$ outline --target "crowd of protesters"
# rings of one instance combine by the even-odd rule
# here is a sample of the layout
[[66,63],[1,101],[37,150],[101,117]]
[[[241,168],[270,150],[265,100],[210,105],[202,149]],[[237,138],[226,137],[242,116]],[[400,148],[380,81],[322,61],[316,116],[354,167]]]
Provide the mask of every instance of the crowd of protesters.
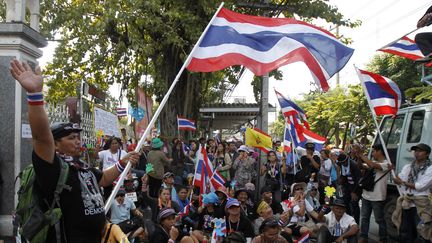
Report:
[[[267,162],[260,165],[258,152],[239,141],[226,141],[202,138],[186,142],[176,138],[171,141],[157,137],[145,142],[139,154],[133,151],[134,147],[120,138],[108,138],[96,154],[99,164],[94,168],[80,159],[79,125],[70,123],[55,123],[50,127],[47,115],[42,105],[32,97],[41,96],[42,80],[40,70],[33,71],[28,64],[13,60],[11,64],[11,73],[28,93],[29,107],[28,114],[33,136],[33,164],[35,168],[36,180],[48,202],[52,200],[52,195],[59,177],[61,161],[66,161],[70,167],[67,183],[71,188],[60,193],[60,205],[63,215],[60,227],[63,232],[61,242],[156,242],[160,243],[185,242],[209,242],[213,237],[218,242],[285,242],[304,241],[308,238],[321,242],[367,242],[372,210],[379,227],[380,242],[387,242],[386,222],[383,213],[383,204],[386,199],[387,179],[393,166],[384,156],[384,148],[380,145],[372,146],[372,160],[365,156],[366,152],[363,146],[355,144],[348,147],[346,151],[335,149],[316,150],[314,142],[307,142],[304,150],[297,150],[298,162],[287,162],[280,141],[275,141],[273,150],[267,153]],[[431,148],[424,143],[411,147],[414,157],[393,180],[400,187],[403,196],[399,198],[393,217],[400,232],[401,240],[414,243],[416,239],[426,242],[431,239],[431,205],[429,196],[432,186]],[[193,182],[196,178],[195,169],[201,152],[198,148],[205,149],[209,161],[225,180],[225,185],[200,193]],[[113,186],[129,160],[133,166],[123,185],[116,195],[106,218],[103,203],[111,192]],[[359,186],[372,169],[375,175],[375,181],[370,189]],[[56,231],[53,226],[47,242],[56,242]]]

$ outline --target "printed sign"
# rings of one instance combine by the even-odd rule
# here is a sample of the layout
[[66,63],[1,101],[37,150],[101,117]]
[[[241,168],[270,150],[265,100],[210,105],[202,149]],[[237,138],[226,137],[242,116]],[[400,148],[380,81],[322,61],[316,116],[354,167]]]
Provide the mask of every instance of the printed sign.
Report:
[[118,119],[116,115],[114,114],[99,108],[95,107],[94,110],[94,121],[95,131],[99,131],[102,130],[104,135],[115,136],[120,138],[121,137],[119,128]]

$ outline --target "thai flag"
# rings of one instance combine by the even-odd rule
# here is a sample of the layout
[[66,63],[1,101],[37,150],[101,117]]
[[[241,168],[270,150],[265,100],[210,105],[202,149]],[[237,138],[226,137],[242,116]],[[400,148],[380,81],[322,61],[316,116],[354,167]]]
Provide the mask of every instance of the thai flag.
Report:
[[191,203],[190,203],[184,207],[179,213],[180,218],[181,218],[188,215],[190,210]]
[[327,80],[342,69],[355,51],[342,43],[333,35],[327,31],[302,21],[286,18],[268,18],[241,14],[222,8],[211,24],[203,39],[196,50],[192,55],[192,59],[187,68],[191,71],[202,72],[213,72],[234,65],[243,65],[250,69],[255,75],[263,75],[281,66],[299,61],[304,62],[309,69],[316,83],[326,92],[329,88]]
[[200,188],[200,194],[205,194],[206,192],[206,185],[205,170],[204,161],[199,159],[196,166],[194,178],[193,185]]
[[184,118],[177,116],[178,130],[189,130],[194,131],[196,130],[195,121]]
[[301,243],[304,243],[309,242],[309,233],[307,233],[309,232],[305,233],[297,240],[293,242]]
[[116,108],[116,112],[118,117],[128,116],[127,115],[127,109],[125,108]]
[[220,173],[220,172],[214,169],[213,166],[209,160],[207,154],[206,150],[204,147],[200,147],[199,160],[202,158],[206,173],[208,176],[210,183],[210,184],[213,188],[215,190],[220,187],[224,187],[225,183],[225,179],[224,178]]
[[189,154],[190,148],[191,147],[187,146],[183,141],[182,144],[182,148],[183,154],[187,156]]
[[424,57],[417,45],[414,41],[405,36],[398,40],[386,46],[379,49],[377,50],[384,52],[385,52],[403,57],[413,60],[416,60]]
[[315,145],[315,150],[317,151],[321,151],[323,147],[325,142],[326,142],[326,138],[322,137],[315,133],[309,130],[305,129],[304,128],[303,134],[306,139],[306,141],[303,142],[299,145],[303,148],[306,142],[307,141],[312,141]]
[[399,88],[396,83],[389,79],[383,76],[377,74],[362,70],[358,69],[360,79],[364,85],[366,95],[369,101],[371,107],[374,111],[376,115],[396,115],[399,108],[402,102],[402,94]]
[[309,123],[307,121],[307,117],[304,111],[296,104],[292,101],[284,97],[282,94],[275,90],[276,95],[282,111],[282,114],[286,117],[295,116],[293,117],[299,116],[304,126],[308,129],[310,129]]

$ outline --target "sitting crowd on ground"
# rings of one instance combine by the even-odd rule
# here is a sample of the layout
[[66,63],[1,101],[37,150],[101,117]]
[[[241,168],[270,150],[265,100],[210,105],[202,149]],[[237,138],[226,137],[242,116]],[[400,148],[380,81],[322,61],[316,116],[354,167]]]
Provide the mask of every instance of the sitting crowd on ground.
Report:
[[[377,144],[372,146],[372,159],[367,158],[364,146],[356,144],[348,145],[346,151],[325,148],[317,151],[313,142],[307,142],[304,149],[297,151],[298,161],[288,161],[279,141],[275,141],[273,150],[267,153],[267,162],[261,165],[257,151],[244,145],[241,141],[224,142],[219,139],[201,139],[186,142],[176,138],[170,143],[158,137],[146,142],[138,154],[134,146],[125,144],[118,138],[110,138],[104,142],[104,150],[95,153],[100,163],[97,167],[81,159],[80,126],[73,123],[50,123],[43,105],[43,81],[40,69],[33,70],[27,63],[12,59],[10,71],[12,75],[27,93],[28,105],[28,119],[31,127],[33,144],[32,161],[35,176],[34,187],[39,196],[41,205],[33,205],[45,213],[54,204],[62,214],[43,229],[44,239],[38,242],[126,242],[135,241],[164,243],[181,242],[295,242],[304,242],[311,239],[321,242],[367,242],[372,210],[379,229],[379,242],[388,242],[387,228],[389,221],[384,219],[384,204],[387,199],[387,182],[393,168],[392,163],[386,159],[384,146]],[[392,175],[392,180],[396,184],[400,194],[391,218],[399,233],[399,242],[430,242],[432,238],[432,212],[430,195],[432,186],[432,163],[430,159],[431,147],[423,142],[410,148],[413,152],[414,160],[405,164],[398,175]],[[218,187],[203,186],[209,171],[195,172],[202,158],[212,165],[220,181],[226,181]],[[119,177],[129,162],[133,167],[111,205],[109,212],[105,212],[105,203]],[[61,177],[66,179],[61,191],[56,188]],[[198,190],[196,183],[197,179],[202,184]]]

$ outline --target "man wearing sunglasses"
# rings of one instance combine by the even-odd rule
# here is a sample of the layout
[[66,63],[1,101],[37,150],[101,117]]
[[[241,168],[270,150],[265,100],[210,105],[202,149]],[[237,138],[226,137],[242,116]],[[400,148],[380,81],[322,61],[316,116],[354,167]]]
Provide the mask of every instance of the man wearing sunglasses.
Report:
[[[55,123],[50,127],[48,117],[43,105],[44,104],[42,91],[43,83],[41,71],[37,66],[34,73],[30,66],[15,59],[11,61],[10,71],[13,76],[27,92],[28,108],[28,117],[32,133],[33,145],[32,163],[34,167],[36,178],[35,186],[40,190],[43,197],[50,204],[54,199],[58,199],[62,214],[60,222],[62,233],[56,235],[55,227],[50,228],[46,242],[57,242],[56,237],[61,237],[61,242],[80,242],[97,243],[101,242],[101,233],[106,223],[103,198],[99,188],[111,185],[114,180],[120,175],[129,160],[135,164],[139,156],[134,151],[128,154],[112,167],[102,172],[79,160],[80,155],[81,143],[79,138],[81,129],[77,124],[69,123]],[[60,176],[61,168],[63,164],[62,159],[69,166],[66,183],[67,187],[58,195],[54,198],[54,194]]]

